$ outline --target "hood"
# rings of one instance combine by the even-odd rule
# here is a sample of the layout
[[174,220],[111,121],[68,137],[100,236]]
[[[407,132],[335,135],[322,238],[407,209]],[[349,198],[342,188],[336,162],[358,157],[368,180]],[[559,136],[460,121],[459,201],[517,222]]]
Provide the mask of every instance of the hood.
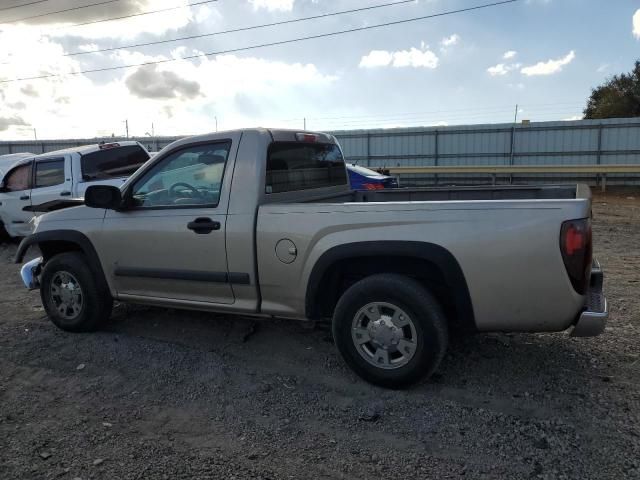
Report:
[[66,226],[76,224],[79,222],[89,220],[101,220],[104,218],[106,210],[102,209],[92,208],[84,206],[76,206],[55,211],[34,217],[35,227],[46,227],[43,229],[58,228],[58,226],[54,226],[51,224],[62,223]]

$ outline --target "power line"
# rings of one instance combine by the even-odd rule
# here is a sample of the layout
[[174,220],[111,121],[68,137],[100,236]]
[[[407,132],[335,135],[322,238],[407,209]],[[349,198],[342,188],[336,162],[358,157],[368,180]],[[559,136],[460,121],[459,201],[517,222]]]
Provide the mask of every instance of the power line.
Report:
[[123,0],[103,0],[103,1],[95,3],[66,9],[42,14],[34,15],[21,18],[2,22],[4,23],[13,23],[47,16],[56,14],[69,12],[102,5],[119,2]]
[[193,3],[174,7],[169,7],[162,9],[155,10],[122,16],[118,17],[114,17],[105,19],[67,25],[60,26],[52,29],[53,30],[57,30],[76,27],[80,26],[84,26],[107,22],[142,16],[165,12],[205,4],[212,3],[219,0],[204,0],[197,2]]
[[184,60],[189,60],[199,58],[231,53],[287,44],[314,39],[324,38],[379,28],[414,22],[439,17],[493,7],[517,2],[518,0],[502,0],[502,1],[485,4],[423,16],[371,25],[304,37],[230,49],[181,57],[124,65],[83,70],[61,74],[50,74],[31,77],[25,77],[6,80],[0,80],[0,83],[7,83],[17,81],[24,81],[41,79],[71,75],[76,75],[88,73],[95,73],[137,67],[169,63]]
[[36,1],[32,1],[28,3],[21,4],[8,7],[4,7],[0,8],[0,11],[3,11],[33,5],[43,3],[50,1],[51,0],[38,0]]
[[294,19],[244,27],[237,28],[218,32],[207,33],[157,41],[94,50],[86,51],[79,51],[66,54],[62,56],[73,56],[97,53],[124,49],[141,47],[167,43],[213,36],[251,30],[299,22],[364,11],[410,3],[415,3],[415,0],[402,0],[393,2],[371,6],[329,13],[322,14]]

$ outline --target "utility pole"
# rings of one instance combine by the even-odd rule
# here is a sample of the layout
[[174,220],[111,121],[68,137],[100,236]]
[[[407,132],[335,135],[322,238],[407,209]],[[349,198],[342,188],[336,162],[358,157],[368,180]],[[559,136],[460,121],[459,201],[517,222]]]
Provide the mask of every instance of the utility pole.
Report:
[[303,130],[306,130],[306,118],[307,117],[303,118]]
[[215,131],[218,132],[218,123],[217,116],[214,116],[215,122]]
[[33,128],[34,136],[34,138],[37,142],[37,135],[36,128]]
[[127,118],[124,122],[125,124],[126,134],[126,138],[129,138],[129,129],[128,120]]
[[154,124],[152,121],[151,126],[152,127],[151,130],[152,137],[155,137]]
[[518,107],[518,106],[516,103],[515,109],[514,120],[514,124],[517,123]]

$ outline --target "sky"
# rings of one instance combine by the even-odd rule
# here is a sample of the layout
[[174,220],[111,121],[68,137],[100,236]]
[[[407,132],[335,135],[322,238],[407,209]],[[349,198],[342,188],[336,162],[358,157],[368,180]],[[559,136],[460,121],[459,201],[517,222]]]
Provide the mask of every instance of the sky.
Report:
[[[591,89],[617,73],[629,71],[640,56],[640,0],[521,0],[503,5],[322,38],[230,52],[237,49],[448,12],[491,2],[482,0],[320,0],[0,0],[0,140],[59,138],[90,138],[124,134],[127,121],[130,136],[195,134],[235,128],[261,126],[331,130],[495,123],[518,121],[575,120],[580,116]],[[281,25],[142,46],[146,44],[390,3],[395,5]]]

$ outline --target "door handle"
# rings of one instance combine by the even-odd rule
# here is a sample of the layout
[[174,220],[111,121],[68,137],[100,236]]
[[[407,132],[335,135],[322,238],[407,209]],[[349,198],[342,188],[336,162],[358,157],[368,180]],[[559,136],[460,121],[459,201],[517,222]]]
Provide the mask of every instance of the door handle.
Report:
[[19,199],[22,200],[29,200],[30,198],[30,196],[28,195],[22,195],[24,196],[20,196]]
[[62,191],[60,194],[60,196],[70,196],[71,194],[71,192],[69,191]]
[[221,226],[220,222],[211,220],[210,218],[204,217],[200,217],[191,222],[187,223],[187,228],[193,231],[197,234],[207,234],[214,230],[219,230]]

